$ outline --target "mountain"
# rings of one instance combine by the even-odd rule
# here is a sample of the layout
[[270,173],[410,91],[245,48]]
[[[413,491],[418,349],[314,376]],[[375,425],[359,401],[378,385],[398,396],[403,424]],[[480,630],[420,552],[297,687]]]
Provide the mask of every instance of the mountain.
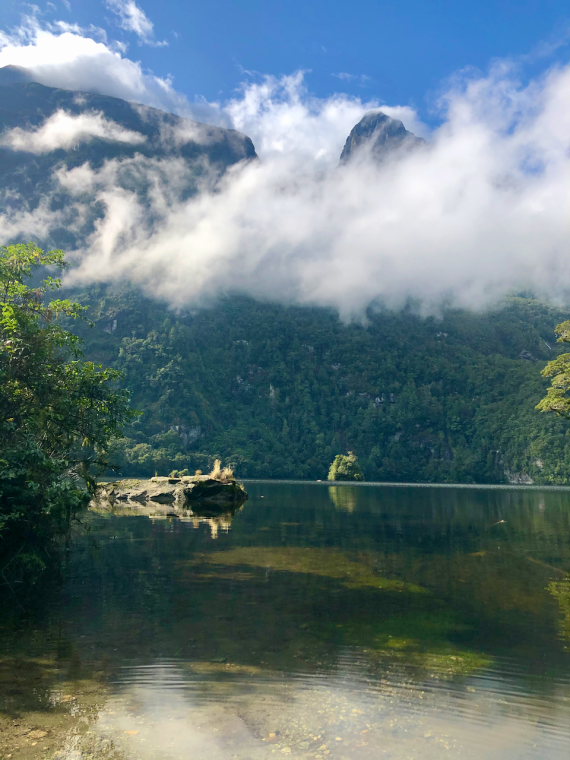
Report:
[[214,455],[235,464],[242,477],[325,478],[335,454],[355,450],[368,480],[423,482],[567,482],[570,471],[570,439],[565,421],[534,411],[546,385],[539,370],[555,353],[551,340],[553,326],[570,315],[529,299],[512,297],[503,307],[485,315],[450,310],[439,319],[423,319],[409,311],[368,313],[368,324],[343,324],[332,311],[257,302],[249,298],[229,297],[209,308],[172,312],[128,288],[96,286],[82,295],[95,326],[82,331],[91,358],[121,368],[141,416],[115,447],[115,458],[125,474],[146,475],[178,469],[210,469]]
[[11,65],[0,68],[0,86],[9,86],[15,84],[21,84],[33,81],[33,77],[29,71],[22,67]]
[[[70,294],[88,304],[92,326],[71,325],[82,333],[88,358],[120,368],[141,414],[114,446],[114,458],[125,474],[146,475],[177,469],[210,469],[215,455],[236,464],[241,477],[325,478],[334,455],[354,449],[368,479],[399,481],[528,482],[565,483],[570,475],[570,436],[565,422],[533,410],[546,388],[539,369],[559,350],[551,341],[554,326],[569,314],[525,298],[512,298],[489,315],[447,310],[439,319],[423,319],[407,309],[398,314],[370,309],[366,324],[343,324],[332,311],[261,303],[242,297],[227,297],[209,308],[172,311],[130,286],[98,285]],[[5,241],[35,238],[45,246],[81,247],[103,214],[99,180],[144,202],[150,196],[176,201],[213,185],[236,163],[257,159],[251,140],[237,132],[201,124],[154,109],[94,93],[69,91],[37,84],[25,70],[9,67],[0,69],[0,229]],[[340,160],[385,160],[421,146],[422,141],[383,113],[367,113],[350,133]]]
[[[142,200],[158,182],[179,200],[194,194],[205,181],[215,182],[228,167],[240,161],[256,159],[255,149],[249,138],[233,130],[206,125],[146,106],[95,93],[65,90],[41,85],[25,69],[10,66],[0,69],[0,205],[5,215],[22,220],[20,226],[14,221],[16,239],[32,236],[44,245],[73,249],[84,243],[103,211],[93,202],[93,189],[87,186],[83,195],[74,188],[73,198],[70,193],[69,180],[62,182],[70,171],[86,165],[94,173],[115,162],[114,187],[136,193]],[[50,212],[57,222],[46,231],[43,226]],[[36,218],[42,221],[42,230],[37,230]]]
[[407,130],[401,121],[390,117],[380,111],[372,111],[365,114],[362,118],[352,129],[344,145],[340,158],[340,163],[345,163],[364,153],[379,162],[383,162],[389,157],[400,155],[423,144],[423,140]]

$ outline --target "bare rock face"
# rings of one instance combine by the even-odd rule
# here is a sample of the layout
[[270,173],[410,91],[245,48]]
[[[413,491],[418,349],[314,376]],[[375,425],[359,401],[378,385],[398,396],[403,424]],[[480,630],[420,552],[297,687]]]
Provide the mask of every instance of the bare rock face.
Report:
[[376,162],[382,162],[395,155],[404,153],[410,150],[425,144],[424,140],[417,137],[406,129],[401,121],[390,117],[380,111],[371,111],[364,115],[362,119],[353,127],[347,139],[340,157],[340,163],[344,164],[353,159],[358,155],[362,155],[367,151]]
[[195,505],[203,505],[207,504],[216,507],[217,505],[224,506],[237,500],[242,500],[246,493],[244,487],[234,480],[228,481],[221,481],[211,478],[201,479],[188,483],[182,482],[180,492],[182,499],[182,507],[191,508]]

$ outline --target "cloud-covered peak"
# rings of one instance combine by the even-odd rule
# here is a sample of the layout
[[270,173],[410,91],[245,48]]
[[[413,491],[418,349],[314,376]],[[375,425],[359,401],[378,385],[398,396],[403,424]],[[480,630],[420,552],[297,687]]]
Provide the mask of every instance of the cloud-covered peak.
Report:
[[[21,161],[29,161],[27,191],[17,198],[0,182],[4,213],[0,218],[1,240],[71,232],[81,239],[74,282],[129,280],[176,306],[190,305],[231,291],[282,301],[335,307],[345,318],[360,317],[372,302],[395,308],[413,302],[426,312],[437,313],[443,304],[479,308],[495,302],[511,291],[530,290],[545,298],[567,298],[570,291],[568,188],[570,184],[570,66],[561,66],[523,84],[508,65],[495,65],[487,75],[460,73],[440,100],[430,105],[441,121],[421,150],[401,150],[427,134],[413,109],[340,94],[321,99],[308,90],[301,71],[285,77],[266,76],[248,82],[230,102],[203,103],[201,119],[233,127],[253,138],[261,161],[246,161],[256,154],[244,136],[178,123],[176,117],[116,100],[108,112],[93,91],[189,114],[190,106],[167,81],[151,75],[116,46],[70,29],[62,32],[34,27],[23,35],[0,39],[0,65],[27,67],[38,82],[58,88],[58,106],[70,114],[101,111],[113,122],[147,136],[146,142],[104,144],[113,154],[98,152],[101,141],[84,141],[66,155],[57,172],[48,163],[56,153],[19,153],[4,147],[4,166],[19,181],[23,176]],[[52,139],[34,104],[27,123],[5,122],[4,129],[31,129],[36,147]],[[25,98],[5,97],[1,117],[12,118],[6,107],[27,107]],[[358,152],[362,159],[337,162],[349,131],[348,155]],[[54,141],[80,124],[60,119]],[[82,224],[94,208],[99,215],[96,225]],[[46,88],[22,87],[22,93],[38,95]],[[34,209],[28,201],[34,192],[42,202]],[[76,229],[63,217],[71,208]],[[382,160],[395,152],[399,161]]]
[[138,61],[131,60],[120,49],[77,29],[57,30],[53,28],[42,28],[35,24],[17,30],[13,34],[0,36],[0,68],[9,66],[8,77],[15,67],[27,70],[32,80],[44,85],[63,89],[96,92],[189,115],[191,110],[188,100],[174,89],[170,81],[146,71]]
[[357,155],[361,155],[364,151],[376,161],[383,161],[392,155],[422,144],[424,141],[407,130],[401,120],[394,118],[379,110],[367,112],[352,129],[347,139],[340,157],[341,163],[345,163]]

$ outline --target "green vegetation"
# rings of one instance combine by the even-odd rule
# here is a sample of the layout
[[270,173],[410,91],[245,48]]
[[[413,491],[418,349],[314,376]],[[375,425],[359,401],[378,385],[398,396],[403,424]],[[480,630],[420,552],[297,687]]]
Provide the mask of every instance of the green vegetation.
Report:
[[41,556],[32,547],[66,531],[74,514],[87,502],[92,484],[92,468],[97,465],[106,466],[105,456],[108,440],[128,417],[126,392],[113,389],[119,373],[81,359],[80,340],[62,326],[62,319],[76,319],[84,308],[70,300],[50,299],[49,294],[60,287],[60,281],[49,276],[40,282],[36,269],[62,270],[65,255],[60,251],[45,252],[31,244],[0,247],[0,567],[5,568],[6,557],[18,557],[19,565],[42,566]]
[[359,464],[357,456],[353,452],[349,451],[346,455],[337,455],[331,465],[328,474],[328,481],[360,481],[365,478]]
[[547,389],[539,370],[558,353],[551,327],[569,316],[529,298],[513,298],[488,315],[447,310],[440,318],[422,318],[411,312],[369,312],[366,324],[343,324],[332,311],[256,302],[236,295],[207,308],[175,312],[129,288],[96,286],[81,296],[88,300],[95,329],[82,329],[89,358],[122,371],[136,407],[144,413],[112,444],[112,456],[124,475],[146,477],[175,470],[211,470],[215,457],[235,466],[242,477],[321,479],[338,452],[356,450],[367,480],[427,482],[501,482],[531,479],[543,483],[567,483],[570,471],[570,429],[554,415],[539,415],[533,410]]
[[[542,372],[543,376],[551,378],[551,383],[546,395],[539,403],[536,408],[544,412],[553,412],[565,418],[570,418],[570,353],[564,353],[549,362]],[[566,321],[556,326],[555,332],[558,337],[557,341],[561,343],[570,343],[570,321]]]
[[[289,592],[299,583],[303,583],[303,595],[317,605],[319,595],[337,598],[317,621],[309,615],[310,624],[303,623],[301,634],[307,629],[318,641],[332,642],[338,646],[362,647],[369,655],[385,661],[400,662],[439,678],[467,675],[491,663],[489,656],[461,645],[457,640],[469,634],[472,626],[423,586],[397,577],[382,575],[378,572],[378,557],[364,553],[351,554],[338,549],[294,546],[257,546],[241,547],[195,555],[189,564],[196,577],[211,581],[240,576],[241,582],[255,583],[262,573],[266,579],[268,572],[276,589],[286,582]],[[355,595],[360,597],[361,605],[354,606]]]
[[281,572],[300,573],[339,580],[343,587],[356,589],[371,588],[386,591],[419,594],[427,593],[426,589],[415,583],[408,583],[395,578],[383,577],[369,567],[366,561],[367,557],[356,559],[349,558],[344,552],[316,547],[290,547],[257,546],[243,547],[201,555],[194,560],[197,564],[204,563],[227,566],[270,567],[273,572]]

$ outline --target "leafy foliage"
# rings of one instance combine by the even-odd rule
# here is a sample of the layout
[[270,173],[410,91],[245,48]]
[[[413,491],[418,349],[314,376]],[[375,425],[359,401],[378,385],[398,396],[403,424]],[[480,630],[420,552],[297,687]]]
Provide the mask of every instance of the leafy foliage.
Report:
[[48,276],[37,284],[31,284],[39,268],[61,270],[64,266],[64,254],[60,251],[44,251],[30,243],[0,247],[0,553],[9,552],[15,547],[23,558],[27,543],[65,531],[72,517],[88,498],[93,466],[104,462],[109,437],[115,435],[128,416],[126,392],[113,389],[120,373],[81,359],[80,339],[62,326],[62,319],[77,319],[85,308],[70,300],[48,297],[62,285],[58,279]]
[[345,455],[340,454],[336,456],[331,465],[328,474],[328,481],[360,481],[365,478],[359,464],[357,456],[350,451]]
[[400,313],[370,312],[366,324],[342,324],[332,311],[258,302],[234,295],[206,308],[175,312],[129,288],[96,286],[86,292],[95,329],[82,328],[89,357],[120,369],[142,415],[113,444],[112,457],[125,475],[142,476],[179,469],[210,471],[216,457],[236,467],[242,477],[277,478],[322,478],[338,451],[356,450],[368,480],[442,482],[503,482],[528,478],[545,483],[567,482],[570,471],[570,430],[557,416],[539,415],[533,409],[546,390],[540,369],[557,351],[551,343],[552,327],[568,315],[531,299],[515,297],[488,315],[447,310],[440,318],[422,318],[408,310]]
[[[544,412],[553,412],[565,418],[570,418],[570,353],[563,353],[548,363],[542,372],[543,376],[552,378],[546,395],[539,403],[536,408]],[[565,343],[570,343],[570,321],[565,321],[557,326],[555,330],[558,337],[558,342]]]

